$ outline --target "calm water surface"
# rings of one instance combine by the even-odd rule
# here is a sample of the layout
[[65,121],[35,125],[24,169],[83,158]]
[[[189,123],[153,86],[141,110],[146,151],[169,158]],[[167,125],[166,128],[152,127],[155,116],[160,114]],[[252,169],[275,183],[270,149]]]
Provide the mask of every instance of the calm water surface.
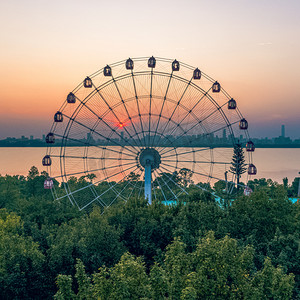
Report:
[[[270,149],[262,148],[257,148],[253,156],[253,161],[258,170],[258,174],[254,178],[262,178],[260,177],[270,178],[281,183],[284,177],[288,177],[290,183],[296,177],[297,177],[300,170],[300,149],[282,148],[274,148]],[[31,148],[27,147],[23,148],[0,148],[0,173],[2,176],[7,174],[12,175],[27,175],[31,166],[35,166],[38,167],[39,171],[46,170],[41,163],[42,158],[46,152],[46,148]]]

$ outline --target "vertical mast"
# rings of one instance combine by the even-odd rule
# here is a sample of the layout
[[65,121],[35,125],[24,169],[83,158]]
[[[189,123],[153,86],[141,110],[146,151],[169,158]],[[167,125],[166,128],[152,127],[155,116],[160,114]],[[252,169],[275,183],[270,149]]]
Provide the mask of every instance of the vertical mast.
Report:
[[147,199],[149,204],[153,203],[152,202],[151,187],[151,163],[148,159],[145,166],[145,199]]

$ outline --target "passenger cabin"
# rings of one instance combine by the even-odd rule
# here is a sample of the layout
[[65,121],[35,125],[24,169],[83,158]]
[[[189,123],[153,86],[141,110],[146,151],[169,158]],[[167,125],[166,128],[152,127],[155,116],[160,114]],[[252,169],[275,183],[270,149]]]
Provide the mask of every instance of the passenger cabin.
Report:
[[54,121],[57,122],[63,122],[63,116],[61,112],[57,111],[54,116]]
[[50,144],[54,144],[55,142],[55,138],[54,134],[50,132],[51,133],[48,133],[45,139],[46,141],[46,143]]
[[125,65],[127,70],[133,70],[134,66],[134,64],[133,60],[129,58],[129,59],[126,60],[126,64]]
[[242,130],[247,130],[248,128],[248,124],[247,120],[243,118],[243,119],[240,120],[239,124],[239,128]]
[[221,89],[221,88],[220,84],[216,81],[213,85],[212,88],[212,92],[217,93],[219,93]]
[[246,145],[246,151],[250,152],[254,152],[255,148],[255,145],[254,144],[251,140],[247,142]]
[[193,73],[193,79],[197,80],[201,79],[201,71],[197,68],[196,68]]
[[74,94],[71,92],[70,92],[67,97],[67,103],[68,103],[72,104],[76,102],[76,98]]
[[104,71],[104,76],[112,76],[112,73],[111,68],[108,64],[104,69],[103,73]]
[[228,101],[228,109],[236,109],[237,105],[235,100],[232,98]]
[[92,88],[92,80],[88,77],[85,78],[83,83],[85,88]]
[[52,162],[50,157],[51,156],[47,155],[42,159],[42,165],[45,166],[50,166]]
[[51,178],[47,178],[44,182],[44,189],[52,189],[53,185],[54,186],[53,182]]
[[156,64],[156,60],[153,56],[149,58],[148,63],[148,67],[151,68],[155,68]]
[[249,164],[248,170],[248,174],[251,175],[256,175],[257,173],[257,169],[254,164]]
[[172,71],[179,71],[180,67],[180,66],[179,62],[175,59],[172,63]]

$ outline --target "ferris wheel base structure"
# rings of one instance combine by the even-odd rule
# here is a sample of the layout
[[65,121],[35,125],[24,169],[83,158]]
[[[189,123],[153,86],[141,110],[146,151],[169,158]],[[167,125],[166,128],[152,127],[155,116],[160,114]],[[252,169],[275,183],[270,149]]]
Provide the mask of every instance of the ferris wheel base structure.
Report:
[[[223,88],[219,82],[213,79],[199,69],[179,61],[165,58],[156,58],[152,56],[128,59],[108,65],[84,79],[74,90],[68,93],[64,103],[54,115],[54,121],[50,131],[45,138],[49,148],[41,163],[47,168],[49,177],[45,182],[44,187],[51,190],[55,199],[67,198],[82,211],[96,203],[105,209],[117,201],[122,200],[126,201],[131,197],[145,197],[150,205],[154,198],[166,202],[179,199],[180,195],[189,194],[190,187],[202,189],[217,181],[228,182],[224,174],[229,171],[232,162],[233,148],[241,137],[247,142],[246,148],[248,171],[243,180],[248,181],[248,175],[256,175],[256,168],[252,162],[252,155],[255,147],[248,134],[248,123],[239,110],[237,103]],[[223,149],[214,147],[221,144],[229,145]],[[53,185],[53,179],[57,179],[61,184]]]
[[139,161],[140,165],[144,168],[145,176],[145,199],[147,199],[149,204],[153,203],[152,202],[152,177],[151,172],[159,168],[161,161],[161,157],[159,153],[156,149],[152,148],[144,148],[139,154]]

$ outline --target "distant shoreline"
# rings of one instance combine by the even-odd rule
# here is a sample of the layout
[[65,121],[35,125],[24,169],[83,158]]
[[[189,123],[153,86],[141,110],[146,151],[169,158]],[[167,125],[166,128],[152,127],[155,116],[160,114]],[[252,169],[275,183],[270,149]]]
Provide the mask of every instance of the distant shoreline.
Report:
[[[44,145],[2,145],[0,143],[0,148],[45,148],[49,147],[49,145],[45,143]],[[292,145],[283,145],[277,144],[275,145],[255,145],[255,148],[287,148],[296,149],[300,148],[300,144]],[[176,147],[181,148],[186,148],[184,147],[190,148],[194,148],[209,147],[209,145],[197,145],[181,146],[181,145]],[[210,148],[234,148],[230,145],[214,145]],[[101,147],[101,146],[105,147],[110,146],[127,146],[125,145],[104,145],[98,144],[93,145],[91,144],[87,146],[97,146]],[[86,147],[86,145],[68,145],[68,147]],[[53,145],[52,143],[51,148],[54,147],[60,148],[62,146],[60,145]],[[163,145],[160,147],[164,147]]]

